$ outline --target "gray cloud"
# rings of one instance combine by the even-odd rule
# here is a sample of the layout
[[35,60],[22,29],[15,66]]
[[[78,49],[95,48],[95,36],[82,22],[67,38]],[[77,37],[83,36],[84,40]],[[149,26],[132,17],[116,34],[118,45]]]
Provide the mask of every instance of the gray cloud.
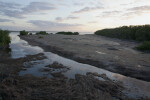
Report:
[[69,16],[65,18],[60,17],[56,17],[56,19],[55,20],[59,22],[65,21],[66,20],[75,19],[79,19],[79,17],[71,16]]
[[28,30],[32,30],[32,28],[30,27],[19,26],[9,25],[0,25],[0,28],[4,30],[10,30],[15,31]]
[[102,12],[102,14],[96,17],[101,17],[105,18],[112,17],[118,17],[122,19],[127,19],[132,18],[136,16],[141,15],[144,13],[150,13],[150,6],[138,6],[140,7],[135,7],[127,9],[123,11],[106,11]]
[[75,6],[83,6],[85,4],[83,3],[74,3]]
[[126,10],[128,11],[121,16],[125,19],[131,18],[135,16],[142,15],[144,13],[150,13],[150,6],[141,6],[137,7],[134,7]]
[[61,17],[56,17],[56,21],[59,21],[60,22],[65,20]]
[[0,22],[12,22],[12,20],[6,19],[0,19]]
[[31,2],[29,5],[23,8],[22,9],[23,12],[26,13],[38,12],[47,10],[51,10],[55,9],[54,5],[46,2]]
[[102,12],[105,14],[113,14],[120,13],[122,11],[118,11],[114,10],[116,11],[108,11]]
[[79,19],[79,17],[71,16],[69,16],[65,19]]
[[103,9],[103,7],[86,7],[84,8],[74,12],[75,13],[82,13],[92,11],[96,10]]
[[57,9],[54,7],[55,6],[49,3],[43,2],[32,2],[28,5],[25,7],[21,8],[21,6],[19,4],[11,3],[0,2],[0,13],[4,14],[5,15],[10,17],[21,18],[26,18],[24,17],[28,14],[36,13],[37,12],[41,12],[51,10]]
[[119,11],[105,11],[104,13],[103,11],[102,17],[115,17],[121,14],[123,12]]
[[100,17],[107,18],[110,17],[114,17],[121,16],[119,15],[123,12],[122,11],[118,11],[114,10],[115,11],[105,11],[101,13],[102,14],[96,17]]
[[92,24],[97,23],[97,21],[89,21],[88,23]]
[[150,6],[138,6],[140,7],[134,7],[127,10],[134,11],[150,11]]
[[70,27],[83,26],[80,24],[75,24],[61,23],[49,21],[37,20],[31,20],[28,22],[38,27],[50,28],[55,27]]
[[1,10],[6,9],[16,9],[21,6],[21,5],[14,3],[8,3],[0,1],[0,6]]

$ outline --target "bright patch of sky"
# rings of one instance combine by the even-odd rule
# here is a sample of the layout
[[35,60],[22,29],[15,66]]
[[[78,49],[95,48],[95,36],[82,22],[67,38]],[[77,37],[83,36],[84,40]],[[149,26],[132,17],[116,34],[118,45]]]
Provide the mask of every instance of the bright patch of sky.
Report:
[[0,0],[0,28],[2,29],[17,30],[23,30],[23,29],[27,30],[38,31],[42,30],[49,31],[77,31],[92,32],[105,28],[109,28],[121,26],[126,25],[137,25],[150,24],[150,0]]

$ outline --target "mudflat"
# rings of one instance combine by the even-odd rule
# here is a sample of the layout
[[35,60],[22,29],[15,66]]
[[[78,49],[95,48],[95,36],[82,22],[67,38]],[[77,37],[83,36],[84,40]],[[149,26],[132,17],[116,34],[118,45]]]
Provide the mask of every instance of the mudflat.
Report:
[[137,50],[133,48],[139,44],[139,43],[132,41],[121,40],[113,38],[107,38],[102,36],[92,35],[54,35],[50,34],[52,35],[37,35],[23,36],[19,36],[23,39],[27,41],[32,45],[36,45],[42,47],[45,51],[49,51],[65,57],[79,62],[88,64],[101,68],[108,70],[112,72],[119,73],[123,75],[128,76],[147,81],[150,81],[150,54],[148,53],[144,53]]
[[[41,70],[43,71],[50,72],[53,76],[53,78],[41,77],[36,77],[30,74],[25,74],[27,75],[20,76],[18,72],[22,70],[26,70],[24,65],[25,62],[27,62],[45,59],[45,57],[42,53],[34,55],[29,55],[25,57],[15,59],[9,58],[9,54],[0,51],[0,57],[3,59],[0,59],[0,100],[114,100],[114,98],[124,100],[128,100],[128,97],[127,97],[122,93],[123,87],[119,82],[115,82],[106,77],[107,76],[103,74],[101,75],[94,73],[88,73],[85,75],[76,74],[74,79],[69,79],[62,74],[57,72],[53,73],[52,74],[50,70]],[[62,65],[55,62],[51,65],[45,67],[52,67],[55,69],[64,68],[66,67]],[[105,80],[100,80],[97,78],[102,78]],[[26,66],[26,67],[30,67],[31,66]]]

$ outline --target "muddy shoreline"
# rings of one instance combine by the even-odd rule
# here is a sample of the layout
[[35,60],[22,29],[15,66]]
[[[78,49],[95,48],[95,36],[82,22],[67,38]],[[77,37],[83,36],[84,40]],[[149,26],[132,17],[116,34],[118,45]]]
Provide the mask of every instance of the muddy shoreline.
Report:
[[[0,86],[0,99],[2,96],[2,100],[34,100],[32,99],[41,100],[90,100],[100,100],[98,99],[105,100],[113,100],[115,99],[128,100],[128,98],[122,94],[123,87],[120,83],[114,82],[106,77],[105,75],[101,75],[94,73],[88,73],[85,75],[81,75],[77,74],[75,75],[75,79],[69,79],[69,80],[60,73],[53,73],[53,78],[41,77],[36,77],[29,74],[27,75],[19,76],[18,73],[19,72],[24,69],[24,62],[39,60],[45,59],[45,56],[42,54],[30,55],[26,57],[15,59],[11,59],[7,53],[3,52],[1,52],[3,59],[0,59],[0,79],[1,77]],[[55,62],[54,64],[50,65],[52,67],[57,69],[61,68],[65,68],[66,67],[62,65]],[[100,77],[104,79],[105,80],[99,80],[96,78]]]
[[[36,62],[46,60],[48,56],[44,55],[47,54],[44,52],[33,55],[27,54],[23,57],[15,58],[11,58],[10,54],[4,52],[0,52],[0,99],[2,96],[2,100],[34,100],[32,99],[40,100],[72,100],[138,100],[149,100],[147,96],[130,96],[124,92],[127,88],[122,82],[109,79],[106,74],[99,74],[95,72],[87,72],[83,75],[79,74],[74,74],[75,78],[70,78],[63,74],[64,71],[68,71],[71,70],[71,67],[63,65],[63,64],[56,62],[49,63],[46,65],[40,65],[40,63],[37,63],[36,68],[38,68],[38,73],[43,73],[51,75],[53,77],[43,76],[34,76],[33,72],[34,70],[33,69],[31,73],[21,75],[20,72],[25,71],[29,69],[34,67],[32,63],[30,62]],[[73,53],[68,54],[68,52],[66,52],[65,56],[71,56],[72,54]],[[39,45],[39,44],[35,42],[31,42],[35,45]],[[28,46],[27,44],[23,44],[24,46]],[[53,50],[57,49],[57,47],[53,47],[56,48],[54,49]],[[38,65],[43,67],[37,67]],[[73,54],[74,56],[75,58],[75,54]],[[48,50],[46,51],[49,51],[49,47]],[[49,59],[48,62],[50,61]]]
[[[40,40],[39,42],[37,35],[34,39],[33,37],[35,36],[30,37],[26,36],[20,36],[20,38],[25,40],[29,42],[30,45],[38,46],[42,48],[47,52],[51,52],[59,55],[76,61],[81,63],[88,64],[101,68],[108,70],[112,72],[121,74],[127,76],[135,78],[146,81],[150,81],[150,70],[146,70],[136,69],[136,68],[129,65],[129,66],[115,62],[110,65],[109,66],[105,64],[101,61],[99,60],[91,59],[89,55],[89,57],[87,56],[88,57],[82,56],[84,57],[80,56],[79,56],[75,53],[68,50],[69,51],[64,50],[64,48],[62,48],[56,45],[57,46],[53,46],[49,43],[45,44],[47,43],[42,43]],[[40,39],[43,41],[42,38]]]

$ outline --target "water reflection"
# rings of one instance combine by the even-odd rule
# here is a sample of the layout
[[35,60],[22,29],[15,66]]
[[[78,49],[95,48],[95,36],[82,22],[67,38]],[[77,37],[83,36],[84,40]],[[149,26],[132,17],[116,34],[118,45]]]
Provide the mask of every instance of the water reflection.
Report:
[[10,34],[11,40],[10,48],[12,49],[11,52],[11,57],[14,58],[19,58],[24,57],[28,55],[33,55],[43,52],[43,49],[37,46],[32,46],[28,44],[29,43],[23,40],[21,40],[19,36],[16,36],[20,33],[12,33]]
[[19,72],[19,75],[23,76],[21,75],[32,74],[34,76],[40,77],[43,76],[51,78],[52,77],[50,73],[49,75],[49,72],[44,72],[40,71],[41,69],[45,67],[45,66],[49,64],[49,61],[45,59],[44,60],[40,60],[28,62],[24,63],[25,69]]

